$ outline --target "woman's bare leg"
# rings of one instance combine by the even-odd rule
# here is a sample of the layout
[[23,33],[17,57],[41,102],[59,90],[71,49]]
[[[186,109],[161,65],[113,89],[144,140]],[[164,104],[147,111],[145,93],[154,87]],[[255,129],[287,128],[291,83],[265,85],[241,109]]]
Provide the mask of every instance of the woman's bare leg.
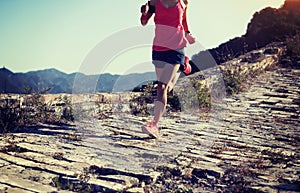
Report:
[[168,92],[167,90],[168,93],[171,92],[175,85],[179,77],[179,75],[180,74],[176,73],[173,79],[172,79],[168,88]]
[[156,68],[157,77],[158,81],[157,94],[157,99],[155,103],[154,112],[154,123],[157,124],[163,115],[167,104],[167,94],[169,90],[169,89],[171,85],[172,89],[176,81],[174,82],[172,81],[177,80],[176,78],[177,72],[180,66],[179,64],[174,65],[172,64],[167,64],[162,68]]
[[[169,85],[168,88],[167,92],[169,93],[174,87],[179,77],[179,75],[177,72],[176,74],[172,80],[171,80]],[[155,68],[156,72],[157,79],[159,80],[163,72],[164,68]]]

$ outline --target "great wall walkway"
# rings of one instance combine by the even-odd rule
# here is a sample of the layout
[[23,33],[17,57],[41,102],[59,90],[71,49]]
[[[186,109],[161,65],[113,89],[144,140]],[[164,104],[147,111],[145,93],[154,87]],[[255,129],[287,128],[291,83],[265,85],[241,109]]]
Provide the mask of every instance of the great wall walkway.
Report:
[[74,127],[70,126],[59,127],[46,125],[28,129],[23,132],[0,137],[0,145],[9,148],[5,151],[0,152],[0,192],[67,192],[71,190],[79,192],[171,192],[177,190],[185,192],[256,192],[300,192],[300,70],[291,69],[276,69],[264,73],[251,83],[246,91],[225,99],[224,105],[219,106],[223,113],[219,116],[211,115],[203,119],[192,115],[188,116],[176,114],[163,118],[161,130],[161,137],[157,140],[151,139],[140,132],[140,125],[145,123],[145,119],[129,115],[114,115],[101,121],[94,121]]

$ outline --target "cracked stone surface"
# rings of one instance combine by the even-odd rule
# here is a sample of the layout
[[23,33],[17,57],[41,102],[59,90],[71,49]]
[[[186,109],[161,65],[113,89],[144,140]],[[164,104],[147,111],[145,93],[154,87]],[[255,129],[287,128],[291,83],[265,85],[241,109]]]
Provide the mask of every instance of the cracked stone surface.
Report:
[[218,105],[219,111],[209,112],[206,119],[203,114],[197,114],[177,113],[164,117],[160,126],[160,138],[156,140],[149,137],[141,132],[141,127],[151,117],[139,117],[128,114],[114,114],[102,120],[93,119],[73,125],[64,126],[42,125],[24,129],[19,132],[0,137],[0,192],[112,192],[116,191],[137,192],[169,192],[177,190],[186,192],[300,192],[300,132],[300,70],[292,69],[276,69],[262,74],[249,84],[246,91],[224,99],[222,104]]

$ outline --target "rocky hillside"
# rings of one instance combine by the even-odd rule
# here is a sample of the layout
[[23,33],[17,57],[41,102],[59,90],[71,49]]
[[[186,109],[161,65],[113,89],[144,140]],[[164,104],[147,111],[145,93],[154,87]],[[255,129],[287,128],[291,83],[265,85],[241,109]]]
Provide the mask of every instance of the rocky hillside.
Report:
[[[273,42],[285,42],[287,37],[292,37],[299,33],[300,29],[300,1],[296,0],[286,0],[284,4],[281,8],[277,9],[268,7],[254,14],[253,17],[248,25],[246,33],[243,36],[234,38],[225,43],[222,44],[216,48],[208,50],[214,58],[218,64],[222,63],[250,51],[261,48]],[[201,52],[195,55],[193,59],[200,61],[205,57],[205,52]]]

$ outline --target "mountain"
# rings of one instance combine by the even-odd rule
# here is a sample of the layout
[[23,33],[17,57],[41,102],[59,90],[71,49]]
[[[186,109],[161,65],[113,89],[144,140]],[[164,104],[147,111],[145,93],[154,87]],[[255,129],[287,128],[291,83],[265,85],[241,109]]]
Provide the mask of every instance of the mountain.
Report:
[[299,15],[300,7],[300,1],[298,0],[286,0],[284,5],[283,5],[282,9],[286,10],[295,11],[293,12],[298,12]]
[[18,90],[18,87],[13,84],[14,83],[10,81],[6,81],[13,75],[13,72],[12,72],[4,67],[0,69],[0,91],[1,93],[15,91],[13,90]]
[[[284,4],[281,8],[277,9],[268,7],[254,14],[253,17],[247,27],[247,31],[243,36],[234,38],[220,45],[216,48],[210,49],[208,51],[213,57],[218,64],[225,62],[235,57],[237,57],[247,52],[264,47],[269,44],[273,42],[284,42],[286,38],[295,36],[296,34],[300,32],[300,0],[286,0]],[[203,61],[206,57],[207,53],[205,51],[197,53],[192,59],[195,61]]]
[[55,69],[48,69],[35,71],[31,71],[26,73],[14,73],[4,67],[0,69],[0,93],[16,93],[20,94],[29,93],[49,93],[53,94],[58,93],[70,93],[75,92],[75,93],[98,92],[113,92],[131,91],[142,82],[144,82],[147,80],[155,80],[155,73],[151,73],[151,72],[139,74],[119,75],[113,75],[108,73],[96,75],[86,75],[81,73],[77,73],[67,74]]

